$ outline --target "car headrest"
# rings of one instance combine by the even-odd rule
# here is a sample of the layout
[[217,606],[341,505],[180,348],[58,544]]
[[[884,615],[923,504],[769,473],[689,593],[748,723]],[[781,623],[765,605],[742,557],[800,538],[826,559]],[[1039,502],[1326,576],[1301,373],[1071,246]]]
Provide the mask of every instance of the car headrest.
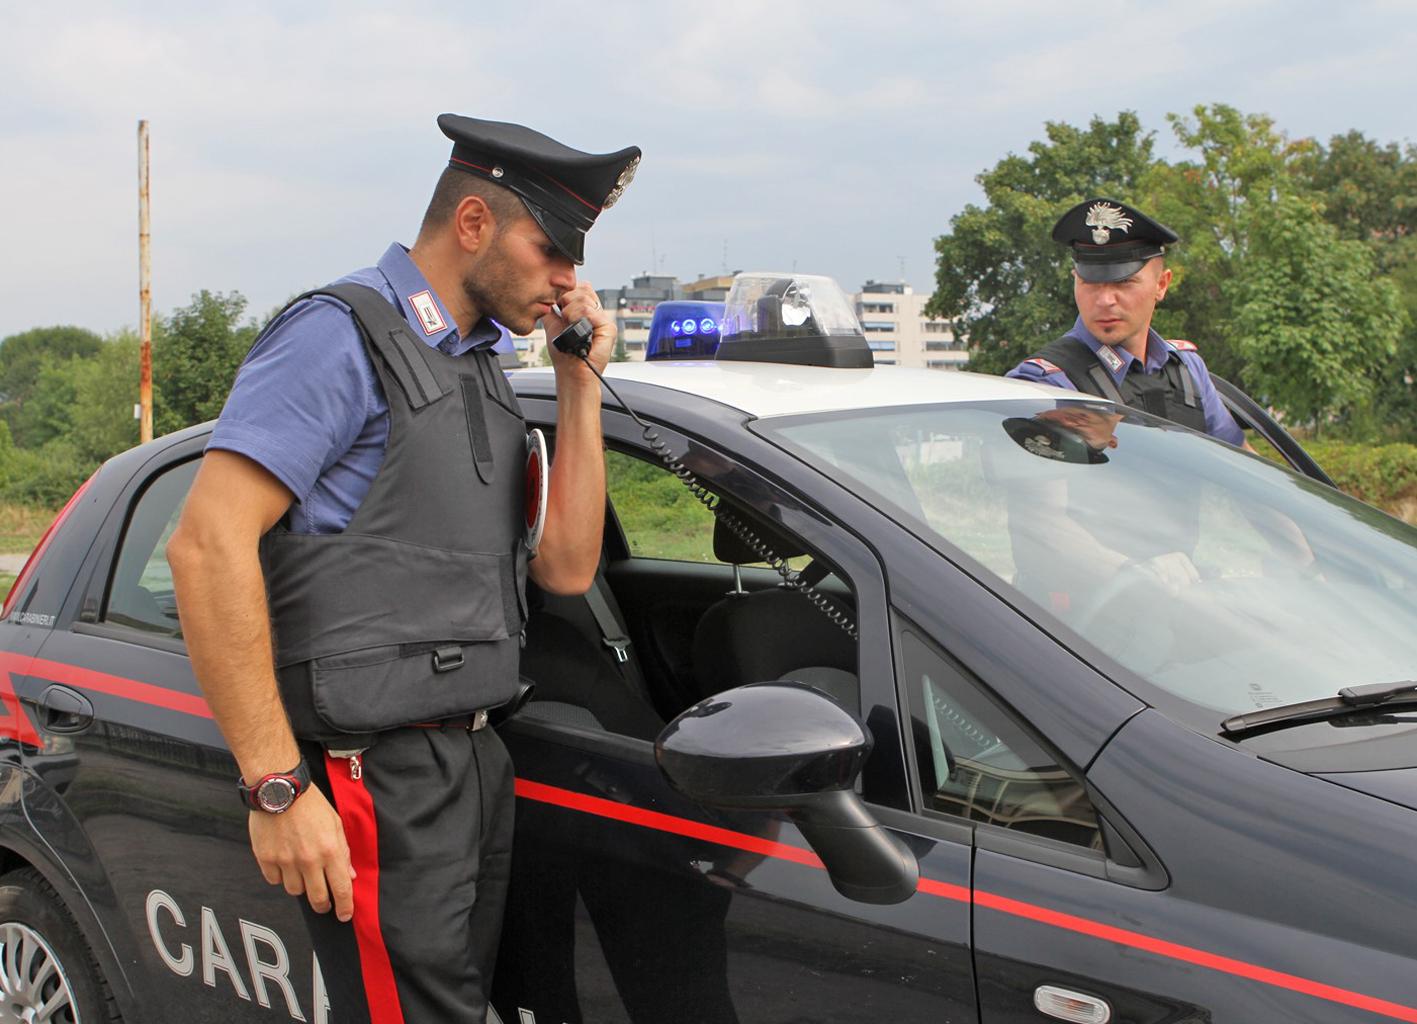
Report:
[[[755,515],[744,512],[742,508],[725,502],[720,507],[723,513],[735,519],[735,525],[749,529],[769,547],[774,554],[785,559],[809,554],[800,542],[781,532],[780,528]],[[714,556],[718,561],[733,564],[749,564],[764,561],[763,556],[736,533],[725,521],[723,515],[715,517],[713,540]]]

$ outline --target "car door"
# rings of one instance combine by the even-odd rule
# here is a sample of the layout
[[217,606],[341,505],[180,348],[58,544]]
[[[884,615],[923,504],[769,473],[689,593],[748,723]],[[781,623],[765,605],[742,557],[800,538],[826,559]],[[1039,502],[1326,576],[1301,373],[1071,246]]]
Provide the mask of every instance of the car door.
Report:
[[[918,893],[891,907],[856,903],[839,894],[795,826],[771,812],[711,812],[676,793],[657,769],[650,740],[615,733],[574,714],[539,712],[535,702],[501,729],[517,765],[518,820],[512,884],[494,999],[502,1018],[534,1024],[610,1021],[856,1022],[886,1019],[972,1021],[976,1016],[969,943],[970,830],[961,826],[917,830],[908,803],[883,576],[877,558],[826,510],[803,501],[780,482],[751,467],[783,461],[781,454],[744,431],[739,418],[698,410],[682,395],[659,397],[650,388],[637,388],[637,412],[676,426],[662,436],[706,486],[802,541],[804,548],[832,563],[839,586],[848,588],[859,638],[854,697],[877,742],[861,781],[867,803],[913,850],[925,879]],[[628,619],[652,617],[662,604],[676,610],[657,619],[664,647],[685,650],[683,608],[700,600],[684,593],[724,593],[735,588],[732,567],[647,558],[629,553],[607,569]],[[604,417],[607,442],[664,473],[629,417],[608,411]],[[548,401],[522,400],[530,419],[551,429],[555,410]],[[664,699],[666,679],[651,661],[648,685]],[[574,699],[574,690],[561,684],[558,702]],[[597,658],[594,634],[587,639],[587,658]],[[629,536],[629,552],[647,538]]]
[[61,786],[34,793],[30,811],[48,817],[43,832],[67,864],[82,866],[81,887],[123,924],[114,940],[154,1014],[176,1022],[325,1021],[328,1007],[296,906],[284,893],[265,884],[250,853],[246,812],[235,793],[236,768],[193,677],[183,644],[165,549],[198,466],[204,436],[170,447],[137,472],[118,498],[92,547],[62,616],[29,670],[29,693],[65,693],[75,710],[61,722],[48,712],[76,756],[76,768]]
[[1212,374],[1211,378],[1223,403],[1242,428],[1251,429],[1276,449],[1288,465],[1297,472],[1330,486],[1337,486],[1306,450],[1261,406],[1228,380]]

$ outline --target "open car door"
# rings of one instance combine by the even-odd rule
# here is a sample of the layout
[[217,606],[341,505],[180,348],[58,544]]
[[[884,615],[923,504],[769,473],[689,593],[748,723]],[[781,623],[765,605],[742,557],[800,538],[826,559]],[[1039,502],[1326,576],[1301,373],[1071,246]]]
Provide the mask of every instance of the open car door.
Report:
[[1336,484],[1291,435],[1271,417],[1267,411],[1232,383],[1212,373],[1211,378],[1223,403],[1242,428],[1254,430],[1277,450],[1291,468],[1308,477],[1336,488]]

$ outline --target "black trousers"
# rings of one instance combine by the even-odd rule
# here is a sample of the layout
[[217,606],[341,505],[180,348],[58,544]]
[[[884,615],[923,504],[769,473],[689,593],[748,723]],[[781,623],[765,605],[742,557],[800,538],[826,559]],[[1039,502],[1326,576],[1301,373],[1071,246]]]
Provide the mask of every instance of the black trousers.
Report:
[[300,901],[325,983],[334,1024],[417,1024],[485,1021],[506,898],[513,831],[513,772],[508,754],[493,729],[411,727],[385,732],[362,756],[362,778],[354,779],[347,760],[329,757],[317,744],[301,744],[314,778],[340,814],[355,870],[353,921],[341,924],[332,914],[315,914],[302,896]]

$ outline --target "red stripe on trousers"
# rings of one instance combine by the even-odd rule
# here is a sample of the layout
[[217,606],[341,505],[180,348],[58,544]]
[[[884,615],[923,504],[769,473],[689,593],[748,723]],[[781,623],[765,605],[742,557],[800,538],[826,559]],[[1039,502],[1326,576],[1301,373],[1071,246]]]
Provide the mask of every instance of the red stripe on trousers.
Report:
[[372,797],[362,783],[349,778],[348,760],[334,758],[326,754],[326,766],[331,792],[342,822],[356,876],[353,882],[354,914],[353,919],[364,987],[372,1024],[405,1024],[380,921],[378,841],[377,823]]

